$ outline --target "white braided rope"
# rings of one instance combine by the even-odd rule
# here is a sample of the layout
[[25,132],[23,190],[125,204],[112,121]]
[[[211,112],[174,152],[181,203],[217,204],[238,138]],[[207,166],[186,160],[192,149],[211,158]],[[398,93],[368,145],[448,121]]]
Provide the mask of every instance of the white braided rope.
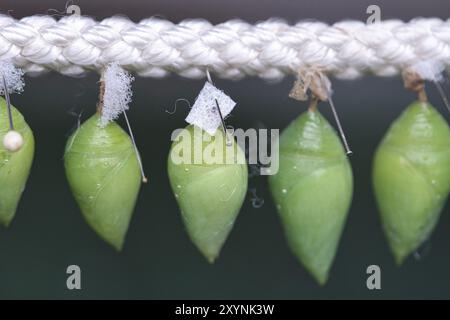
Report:
[[237,79],[246,75],[257,76],[269,79],[277,79],[287,74],[295,73],[302,67],[320,67],[326,72],[342,78],[355,78],[366,72],[386,76],[394,75],[404,68],[421,61],[430,59],[444,64],[450,71],[450,20],[444,21],[434,18],[418,18],[406,23],[398,20],[388,20],[373,24],[367,24],[357,21],[345,21],[329,25],[319,22],[300,22],[292,26],[281,20],[268,20],[252,25],[239,20],[232,20],[215,26],[204,20],[187,20],[177,24],[157,18],[151,18],[135,23],[126,18],[114,16],[97,23],[93,18],[73,15],[57,20],[49,16],[32,16],[17,20],[5,15],[0,15],[0,60],[11,59],[15,65],[22,68],[28,73],[37,74],[50,70],[73,76],[81,75],[89,70],[99,70],[108,63],[115,62],[140,76],[163,77],[172,71],[190,79],[203,77],[207,68],[221,77]]

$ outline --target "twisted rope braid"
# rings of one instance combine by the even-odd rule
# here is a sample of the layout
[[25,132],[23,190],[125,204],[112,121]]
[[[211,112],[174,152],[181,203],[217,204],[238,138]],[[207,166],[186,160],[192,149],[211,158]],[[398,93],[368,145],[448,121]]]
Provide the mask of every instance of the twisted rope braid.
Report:
[[57,20],[49,16],[32,16],[17,20],[7,15],[0,15],[0,60],[11,59],[15,65],[32,74],[38,74],[52,70],[71,76],[79,76],[90,70],[99,70],[108,63],[116,62],[124,68],[145,77],[163,77],[172,72],[188,78],[200,78],[205,76],[206,68],[223,78],[236,79],[246,76],[257,76],[268,79],[278,79],[287,74],[295,74],[300,68],[314,67],[341,78],[351,79],[367,73],[383,76],[390,76],[415,63],[431,59],[444,64],[450,71],[450,18],[446,21],[434,18],[419,18],[406,22],[392,19],[369,25],[359,21],[344,21],[329,25],[320,22],[304,21],[291,26],[284,21],[271,19],[254,25],[238,20],[232,20],[215,26],[202,19],[186,20],[178,24],[152,17],[135,23],[124,17],[115,16],[98,22],[89,17],[73,15]]

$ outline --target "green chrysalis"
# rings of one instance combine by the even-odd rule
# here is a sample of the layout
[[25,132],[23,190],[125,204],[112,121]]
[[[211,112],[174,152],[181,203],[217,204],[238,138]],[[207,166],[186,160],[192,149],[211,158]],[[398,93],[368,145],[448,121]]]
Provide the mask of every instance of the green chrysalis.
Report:
[[[216,259],[232,227],[239,212],[247,191],[247,168],[243,151],[233,139],[232,146],[227,146],[225,135],[220,129],[212,136],[197,127],[189,125],[175,140],[170,151],[168,161],[168,173],[172,189],[181,210],[182,217],[188,233],[193,242],[211,264]],[[204,156],[196,165],[195,158],[201,154],[217,156],[218,163],[207,163]],[[217,155],[231,150],[235,157],[225,163],[224,158]],[[189,159],[183,163],[177,163],[173,158],[181,154]],[[239,162],[238,159],[244,160]],[[199,145],[195,144],[199,141]]]
[[[10,224],[15,214],[17,206],[28,178],[34,155],[34,138],[31,130],[25,121],[21,113],[15,108],[11,106],[13,120],[14,126],[14,130],[21,134],[24,142],[21,148],[17,152],[12,152],[5,149],[4,145],[0,143],[0,223],[6,227]],[[0,142],[4,139],[5,134],[11,129],[8,121],[8,112],[6,103],[4,99],[0,97]]]
[[140,173],[137,157],[131,139],[121,127],[113,121],[108,123],[105,127],[99,126],[100,116],[95,114],[78,128],[69,139],[66,146],[64,159],[67,178],[75,198],[88,224],[96,231],[98,235],[115,248],[120,251],[123,245],[126,234],[141,184]]
[[319,283],[323,284],[327,281],[329,270],[333,262],[352,198],[353,186],[353,180],[351,166],[339,138],[329,123],[314,107],[302,114],[288,126],[280,136],[279,147],[279,170],[277,174],[269,177],[270,188],[282,221],[287,240],[294,254]]
[[450,129],[443,117],[429,104],[423,102],[415,102],[409,106],[391,126],[378,148],[375,155],[373,171],[373,177],[374,189],[385,233],[396,261],[400,265],[409,254],[414,251],[429,237],[437,222],[441,211],[450,190]]

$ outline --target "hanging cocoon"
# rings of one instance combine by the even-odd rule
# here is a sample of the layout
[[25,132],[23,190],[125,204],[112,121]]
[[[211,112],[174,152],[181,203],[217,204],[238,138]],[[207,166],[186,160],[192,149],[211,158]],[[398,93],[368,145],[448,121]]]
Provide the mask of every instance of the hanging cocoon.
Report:
[[330,268],[334,259],[352,198],[353,186],[352,170],[349,161],[339,138],[327,120],[314,108],[302,114],[289,125],[280,136],[279,147],[279,172],[269,178],[270,189],[276,204],[282,223],[288,243],[295,255],[320,284],[324,284],[327,280]]
[[[169,154],[168,165],[168,173],[172,189],[181,211],[182,218],[189,236],[195,245],[210,263],[214,262],[218,255],[232,228],[244,200],[247,189],[247,179],[248,173],[244,153],[233,138],[231,146],[227,146],[225,134],[220,130],[216,130],[215,134],[211,136],[205,131],[193,125],[189,125],[173,143]],[[235,156],[231,162],[210,164],[206,163],[205,158],[198,164],[194,163],[195,154],[205,154],[210,150],[226,153],[227,149],[232,151]],[[190,152],[191,163],[176,163],[172,157],[184,152]],[[190,149],[181,151],[181,146],[189,141]],[[195,141],[201,141],[198,148]],[[243,163],[237,160],[244,159]]]
[[408,255],[414,251],[429,237],[437,222],[441,211],[450,190],[450,129],[443,117],[429,103],[421,102],[415,102],[409,106],[391,126],[381,142],[375,154],[373,169],[373,183],[376,198],[380,212],[385,233],[396,261],[400,265]]
[[100,119],[99,115],[95,114],[78,128],[69,139],[66,146],[64,159],[67,178],[75,198],[87,222],[97,233],[104,240],[118,250],[122,249],[125,237],[136,201],[141,182],[138,161],[129,136],[116,122],[110,122],[104,128],[99,125]]
[[122,249],[141,183],[141,175],[138,156],[130,136],[113,120],[128,108],[127,104],[131,101],[131,89],[130,84],[133,78],[117,65],[113,64],[106,68],[103,75],[104,81],[104,92],[101,91],[100,105],[97,113],[80,126],[69,139],[66,146],[64,159],[67,178],[75,198],[85,219],[101,238],[118,250]]
[[[34,155],[34,140],[33,133],[20,112],[15,107],[11,106],[13,122],[15,131],[21,134],[24,143],[18,151],[12,152],[5,149],[3,143],[0,143],[0,224],[7,226],[11,223],[16,211],[16,209],[28,178]],[[6,102],[3,98],[0,98],[0,141],[3,141],[5,134],[11,129],[8,121],[8,112]]]

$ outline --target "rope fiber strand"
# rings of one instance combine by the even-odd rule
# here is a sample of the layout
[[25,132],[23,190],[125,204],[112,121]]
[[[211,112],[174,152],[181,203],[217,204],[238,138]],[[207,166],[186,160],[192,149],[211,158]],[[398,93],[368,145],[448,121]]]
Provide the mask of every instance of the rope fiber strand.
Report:
[[33,76],[51,70],[70,76],[79,76],[91,70],[101,71],[104,66],[113,62],[130,71],[145,77],[164,77],[172,72],[188,78],[203,78],[207,68],[221,78],[239,79],[245,76],[257,76],[267,79],[279,79],[288,74],[296,74],[301,68],[316,67],[325,73],[346,79],[356,78],[367,72],[381,76],[390,76],[398,74],[408,66],[424,60],[434,60],[441,63],[450,71],[450,19],[445,21],[435,18],[417,18],[407,22],[396,20],[387,20],[371,24],[367,24],[360,21],[344,21],[329,25],[321,22],[305,21],[290,25],[281,20],[271,19],[254,25],[238,20],[232,20],[215,26],[202,19],[185,20],[178,24],[157,18],[149,18],[136,23],[124,17],[114,16],[98,22],[89,17],[73,15],[64,17],[59,20],[49,16],[31,16],[18,20],[6,15],[0,15],[0,60],[10,59],[15,65]]

